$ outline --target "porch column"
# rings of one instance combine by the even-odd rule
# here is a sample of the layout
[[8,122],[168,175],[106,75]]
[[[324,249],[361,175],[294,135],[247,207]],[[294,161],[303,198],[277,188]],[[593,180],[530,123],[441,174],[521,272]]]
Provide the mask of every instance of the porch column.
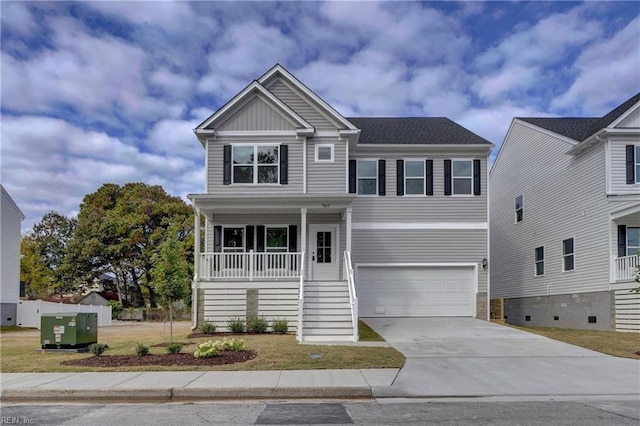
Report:
[[200,253],[200,214],[199,209],[195,205],[193,206],[194,212],[194,276],[192,284],[192,324],[191,329],[194,330],[198,327],[198,321],[197,317],[198,309],[198,287],[199,275]]
[[352,207],[347,207],[346,210],[346,250],[350,252],[351,252],[352,238]]
[[[307,208],[302,206],[301,211],[301,252],[306,252],[307,250],[307,241],[306,243],[307,237]],[[304,258],[302,261],[304,262]]]

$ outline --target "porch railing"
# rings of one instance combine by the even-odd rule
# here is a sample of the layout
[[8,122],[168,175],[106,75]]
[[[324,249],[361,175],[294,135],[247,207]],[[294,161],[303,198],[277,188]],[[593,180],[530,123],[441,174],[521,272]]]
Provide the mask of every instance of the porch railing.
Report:
[[640,265],[640,255],[630,255],[632,256],[627,256],[615,258],[615,269],[614,271],[615,275],[614,277],[615,281],[627,281],[634,280],[638,271],[637,267]]
[[358,302],[355,285],[354,274],[351,259],[350,252],[345,250],[344,255],[344,263],[343,261],[344,274],[347,280],[348,284],[352,319],[353,335],[353,340],[357,342],[359,338],[358,331]]
[[269,253],[244,252],[240,253],[204,253],[200,254],[199,271],[199,278],[216,280],[243,279],[249,280],[262,279],[297,279],[301,276],[302,258],[302,253],[295,252],[277,253]]
[[303,339],[303,325],[304,291],[304,277],[305,271],[304,256],[304,252],[301,253],[300,267],[299,288],[298,311],[296,338],[300,343]]

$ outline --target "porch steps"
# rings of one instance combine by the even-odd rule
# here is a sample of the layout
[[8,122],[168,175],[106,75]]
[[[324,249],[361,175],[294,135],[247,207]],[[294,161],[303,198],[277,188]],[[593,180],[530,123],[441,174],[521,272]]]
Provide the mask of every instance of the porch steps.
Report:
[[353,337],[353,330],[348,285],[346,281],[311,281],[305,282],[302,341],[351,341]]

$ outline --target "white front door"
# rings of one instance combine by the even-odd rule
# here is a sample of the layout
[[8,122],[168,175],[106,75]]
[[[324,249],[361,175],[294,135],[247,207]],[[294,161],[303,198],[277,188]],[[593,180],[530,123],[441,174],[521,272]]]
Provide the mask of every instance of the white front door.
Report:
[[310,243],[309,250],[310,254],[311,276],[311,280],[338,280],[338,268],[339,262],[337,245],[339,240],[338,237],[338,224],[315,224],[309,225],[310,239]]

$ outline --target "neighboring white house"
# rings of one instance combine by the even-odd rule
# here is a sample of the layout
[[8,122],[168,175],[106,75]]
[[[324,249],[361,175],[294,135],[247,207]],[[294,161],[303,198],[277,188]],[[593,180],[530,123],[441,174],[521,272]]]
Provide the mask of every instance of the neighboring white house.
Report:
[[633,281],[640,250],[640,92],[603,117],[583,118],[514,118],[490,174],[490,202],[491,298],[505,298],[505,314],[509,323],[588,329],[611,329],[640,331],[640,296],[628,290],[639,285]]
[[193,286],[194,328],[203,321],[212,321],[225,330],[228,318],[286,318],[300,340],[357,340],[357,317],[378,316],[459,316],[487,318],[487,271],[488,244],[487,163],[493,144],[446,118],[345,118],[280,65],[275,66],[229,101],[194,130],[204,150],[206,169],[204,193],[190,195],[197,223],[206,222],[204,236],[196,226],[195,245],[195,276]]
[[20,285],[20,253],[21,231],[21,221],[26,218],[2,185],[0,185],[1,198],[0,211],[0,300],[1,320],[0,325],[5,326],[16,325],[17,305],[19,299]]

